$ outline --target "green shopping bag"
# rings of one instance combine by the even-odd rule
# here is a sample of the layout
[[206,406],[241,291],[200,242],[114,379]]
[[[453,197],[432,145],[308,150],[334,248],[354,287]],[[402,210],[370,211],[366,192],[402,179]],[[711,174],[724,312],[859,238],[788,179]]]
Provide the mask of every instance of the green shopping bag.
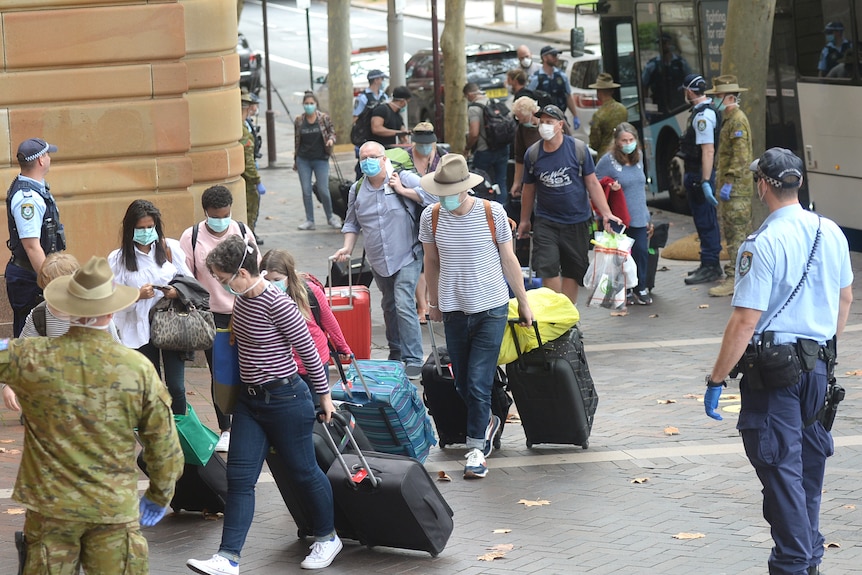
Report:
[[202,424],[191,405],[189,403],[186,415],[174,415],[176,427],[186,463],[194,465],[206,465],[213,453],[220,436]]

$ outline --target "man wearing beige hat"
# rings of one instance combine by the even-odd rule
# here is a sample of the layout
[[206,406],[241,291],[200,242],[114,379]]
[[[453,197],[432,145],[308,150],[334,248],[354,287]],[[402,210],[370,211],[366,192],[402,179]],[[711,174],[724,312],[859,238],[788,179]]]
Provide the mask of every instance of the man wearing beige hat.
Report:
[[[44,298],[55,316],[69,317],[70,329],[65,335],[51,339],[0,340],[0,379],[14,390],[26,419],[25,446],[12,498],[27,507],[24,530],[28,550],[24,573],[77,573],[80,567],[88,574],[124,573],[138,575],[148,574],[148,548],[139,526],[154,526],[165,514],[184,463],[170,407],[170,397],[152,365],[143,355],[116,342],[106,330],[114,314],[133,304],[138,299],[138,289],[113,283],[114,277],[105,258],[93,258],[72,275],[56,278],[44,289]],[[136,434],[143,445],[150,483],[144,496],[138,499],[138,470],[135,462]]]
[[532,322],[532,313],[527,301],[521,269],[512,246],[512,232],[504,209],[500,203],[477,199],[467,193],[484,179],[469,172],[465,158],[458,154],[448,154],[441,159],[436,171],[421,177],[421,188],[439,197],[440,203],[426,207],[421,216],[419,238],[423,245],[431,320],[444,322],[446,341],[457,389],[467,406],[467,460],[464,479],[483,478],[488,472],[485,458],[493,451],[493,441],[501,424],[500,418],[491,413],[491,392],[501,343],[507,323],[509,297],[507,281],[517,299],[521,324],[528,327]]
[[710,288],[709,295],[715,297],[729,296],[734,294],[735,266],[739,247],[751,231],[751,209],[753,193],[753,176],[748,168],[753,160],[750,125],[747,117],[739,106],[739,94],[748,90],[739,86],[736,75],[723,75],[713,79],[713,88],[704,93],[713,97],[713,107],[723,114],[719,140],[718,163],[716,173],[716,187],[719,191],[719,219],[729,259],[724,269],[726,278],[717,286]]
[[597,97],[601,105],[592,118],[589,139],[589,145],[601,155],[608,149],[612,141],[615,128],[620,124],[627,121],[628,115],[625,106],[614,99],[614,91],[619,88],[620,84],[614,82],[612,76],[607,73],[601,73],[594,84],[589,85],[589,88],[597,90]]

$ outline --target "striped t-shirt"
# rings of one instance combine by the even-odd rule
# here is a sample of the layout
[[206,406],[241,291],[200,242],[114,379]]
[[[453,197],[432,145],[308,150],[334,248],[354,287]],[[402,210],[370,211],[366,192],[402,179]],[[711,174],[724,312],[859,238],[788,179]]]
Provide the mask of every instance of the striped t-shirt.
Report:
[[262,384],[274,379],[287,378],[297,373],[297,366],[293,358],[293,348],[298,353],[318,394],[329,393],[328,380],[316,348],[307,328],[305,319],[292,299],[267,281],[266,289],[257,297],[236,297],[233,310],[233,329],[238,347],[241,379],[245,384],[254,385]]
[[440,267],[437,305],[441,312],[459,311],[470,314],[486,311],[509,302],[508,288],[503,273],[498,244],[512,242],[512,234],[504,208],[498,202],[490,202],[493,218],[496,228],[496,244],[493,240],[482,201],[471,197],[466,200],[475,202],[472,209],[464,215],[455,215],[441,208],[439,212],[436,235],[432,231],[432,206],[428,206],[422,213],[420,225],[419,240],[424,243],[435,243],[439,254]]

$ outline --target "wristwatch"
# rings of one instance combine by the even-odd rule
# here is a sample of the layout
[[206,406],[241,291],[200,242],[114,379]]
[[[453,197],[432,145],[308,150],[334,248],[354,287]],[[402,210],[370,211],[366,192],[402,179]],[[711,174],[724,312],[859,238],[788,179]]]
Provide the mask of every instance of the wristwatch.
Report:
[[710,377],[711,373],[705,376],[706,387],[716,387],[720,386],[727,387],[727,383],[726,380],[718,381],[720,382],[712,381]]

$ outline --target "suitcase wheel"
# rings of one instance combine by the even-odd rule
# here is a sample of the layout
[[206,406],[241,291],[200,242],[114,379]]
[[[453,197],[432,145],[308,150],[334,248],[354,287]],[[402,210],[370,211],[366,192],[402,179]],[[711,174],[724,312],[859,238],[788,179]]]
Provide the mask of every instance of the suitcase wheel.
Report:
[[498,450],[501,448],[501,442],[499,434],[494,440],[493,443],[495,449]]
[[589,446],[589,441],[585,441],[582,445],[582,448],[585,450],[587,450]]
[[528,441],[526,444],[526,446],[529,450],[530,449],[534,446],[533,445],[532,443]]

